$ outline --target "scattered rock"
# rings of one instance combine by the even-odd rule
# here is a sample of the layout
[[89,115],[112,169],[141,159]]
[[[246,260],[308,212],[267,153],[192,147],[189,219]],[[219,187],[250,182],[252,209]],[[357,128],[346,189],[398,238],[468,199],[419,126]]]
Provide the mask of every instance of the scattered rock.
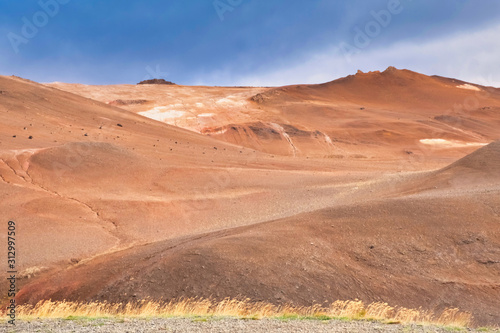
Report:
[[[422,333],[429,332],[444,333],[452,331],[447,327],[438,327],[414,324],[402,325],[397,322],[390,322],[386,323],[374,321],[342,320],[288,320],[264,318],[257,320],[253,320],[225,317],[216,319],[201,317],[187,318],[151,318],[147,320],[136,318],[111,319],[107,318],[72,320],[62,319],[45,320],[37,319],[16,322],[16,331],[23,332],[106,332],[166,332],[189,333],[212,332],[250,332],[261,333],[290,332],[317,333],[358,332],[374,333],[379,332],[409,332]],[[462,332],[480,332],[480,330],[466,329],[456,330]],[[136,297],[135,293],[130,297]],[[124,292],[124,296],[129,295]]]

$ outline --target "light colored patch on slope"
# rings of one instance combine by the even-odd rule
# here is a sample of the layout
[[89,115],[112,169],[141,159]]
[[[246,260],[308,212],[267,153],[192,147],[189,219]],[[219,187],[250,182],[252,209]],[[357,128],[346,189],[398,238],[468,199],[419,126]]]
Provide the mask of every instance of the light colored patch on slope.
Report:
[[26,153],[28,153],[30,156],[36,153],[48,149],[46,148],[33,148],[31,149],[20,149],[14,150],[16,149],[10,150],[5,151],[11,153],[12,153],[16,156]]
[[[19,165],[24,172],[29,169],[29,157],[30,157],[36,153],[48,149],[46,148],[34,148],[30,149],[24,149],[10,150],[0,151],[0,161],[4,162],[3,159],[7,159],[12,158],[16,160]],[[18,158],[22,155],[26,155],[26,158],[21,160]],[[18,174],[13,170],[16,175]],[[29,176],[26,173],[25,176]]]
[[213,113],[201,113],[203,114],[198,114],[197,117],[213,117],[217,116]]
[[224,134],[229,130],[226,128],[222,128],[222,129],[215,131],[211,131],[210,130],[209,135],[220,135]]
[[292,149],[293,153],[293,156],[296,156],[297,150],[297,149],[293,143],[293,142],[290,136],[286,132],[283,127],[278,124],[274,123],[270,123],[270,126],[279,133],[282,137],[286,139]]
[[246,101],[242,101],[240,96],[237,96],[231,95],[224,98],[222,98],[216,101],[216,104],[227,106],[231,106],[238,107],[244,106],[248,103]]
[[329,145],[334,146],[332,139],[325,133],[323,133],[325,138],[325,140]]
[[469,84],[462,84],[464,85],[457,86],[457,88],[471,90],[478,91],[482,91],[481,89],[473,85]]
[[466,142],[454,140],[449,140],[443,139],[437,138],[439,139],[422,139],[421,138],[420,143],[428,145],[437,146],[445,148],[462,147],[486,146],[489,143],[470,142]]
[[173,119],[182,117],[186,114],[185,113],[184,111],[172,110],[167,107],[163,107],[159,106],[161,107],[156,107],[148,111],[140,112],[139,113],[140,115],[159,121],[165,122],[170,119]]

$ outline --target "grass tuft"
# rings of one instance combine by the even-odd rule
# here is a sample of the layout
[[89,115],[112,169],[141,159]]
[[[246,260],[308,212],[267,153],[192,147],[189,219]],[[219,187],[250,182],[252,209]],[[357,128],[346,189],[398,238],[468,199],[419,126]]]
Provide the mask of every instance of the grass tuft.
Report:
[[40,318],[45,319],[59,319],[74,320],[96,318],[144,318],[167,317],[192,317],[197,321],[210,320],[207,318],[226,317],[233,317],[256,320],[263,318],[274,318],[282,320],[312,319],[317,320],[374,320],[389,323],[396,323],[407,324],[411,323],[428,324],[435,324],[448,327],[469,327],[472,322],[472,315],[466,312],[462,312],[455,308],[447,309],[437,315],[429,311],[390,306],[386,303],[378,302],[366,305],[360,300],[337,301],[326,307],[318,305],[309,306],[275,305],[264,302],[253,302],[249,299],[243,300],[225,299],[219,302],[206,299],[187,298],[166,302],[146,300],[133,303],[118,303],[96,302],[84,303],[63,301],[55,302],[50,300],[42,301],[34,305],[22,305],[17,308],[18,319],[27,320]]

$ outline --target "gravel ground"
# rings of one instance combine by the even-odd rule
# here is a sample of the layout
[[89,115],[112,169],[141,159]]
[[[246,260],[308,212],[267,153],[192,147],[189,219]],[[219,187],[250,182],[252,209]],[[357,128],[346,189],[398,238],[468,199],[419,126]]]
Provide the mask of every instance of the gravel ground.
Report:
[[[396,325],[386,325],[375,322],[349,321],[290,320],[286,321],[269,319],[257,320],[225,319],[151,319],[147,320],[135,319],[116,320],[110,319],[98,319],[94,320],[54,320],[32,321],[18,321],[15,328],[4,322],[0,324],[0,332],[21,332],[25,333],[36,332],[48,333],[71,332],[79,333],[88,332],[106,333],[117,332],[123,333],[156,332],[189,333],[208,332],[212,333],[225,332],[244,332],[261,333],[284,332],[304,333],[343,332],[421,332],[425,333],[438,332],[445,332],[450,333],[451,329],[412,325],[408,326]],[[460,332],[475,332],[472,330],[464,330]]]

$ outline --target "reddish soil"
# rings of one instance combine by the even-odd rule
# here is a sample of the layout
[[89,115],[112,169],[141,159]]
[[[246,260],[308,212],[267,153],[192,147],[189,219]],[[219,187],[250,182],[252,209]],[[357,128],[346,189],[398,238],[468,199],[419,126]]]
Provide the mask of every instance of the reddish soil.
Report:
[[[321,85],[272,88],[225,88],[145,85],[97,87],[61,84],[42,85],[18,78],[0,77],[0,209],[4,218],[17,221],[20,281],[19,303],[48,299],[127,301],[145,298],[168,299],[175,297],[238,297],[281,303],[309,304],[356,298],[432,310],[454,307],[473,313],[477,325],[500,325],[500,142],[500,90],[461,82],[392,68],[384,72],[362,73]],[[119,104],[123,109],[105,103],[118,100],[147,102]],[[153,120],[137,114],[145,111]]]

